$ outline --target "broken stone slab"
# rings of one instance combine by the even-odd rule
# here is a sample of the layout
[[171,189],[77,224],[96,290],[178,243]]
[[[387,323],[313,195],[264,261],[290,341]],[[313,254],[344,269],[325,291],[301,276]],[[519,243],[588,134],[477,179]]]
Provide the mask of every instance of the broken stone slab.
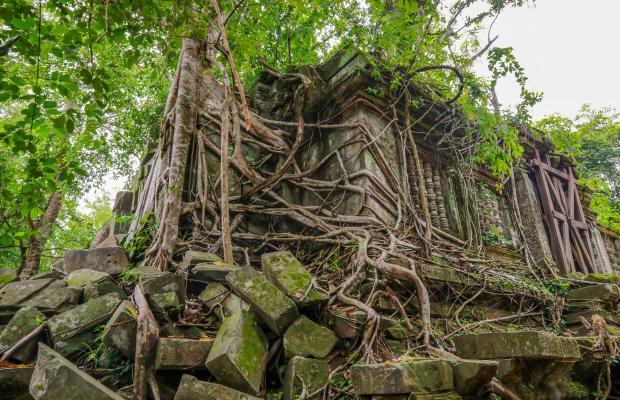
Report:
[[110,281],[104,281],[102,282],[94,282],[89,284],[84,287],[82,297],[83,301],[88,301],[94,298],[102,296],[108,294],[113,293],[117,294],[119,298],[123,299],[127,299],[127,295],[123,289],[123,288]]
[[238,390],[254,395],[258,394],[264,377],[267,358],[268,344],[267,338],[250,312],[242,311],[224,319],[221,325],[208,356],[206,363],[207,368],[219,382]]
[[34,369],[29,367],[27,368],[0,368],[0,400],[31,400],[32,398],[29,393],[29,385]]
[[525,331],[516,332],[472,334],[459,335],[454,337],[454,342],[458,356],[467,359],[493,359],[516,358],[543,359],[575,360],[580,358],[580,352],[577,342],[573,339],[557,336],[547,332]]
[[52,342],[65,341],[75,335],[89,330],[97,325],[105,322],[110,318],[117,306],[122,302],[116,293],[112,293],[91,300],[72,309],[51,318],[48,322],[49,329]]
[[453,381],[452,370],[449,363],[443,360],[422,359],[407,362],[364,365],[353,365],[350,370],[353,390],[358,395],[375,395],[404,394],[416,392],[422,392],[429,393],[453,389]]
[[197,339],[199,340],[176,338],[160,338],[157,345],[155,360],[156,368],[158,370],[199,369],[204,369],[207,358],[213,344],[213,339]]
[[596,285],[588,286],[575,289],[569,290],[566,296],[566,300],[570,302],[575,301],[586,301],[596,299],[611,303],[617,303],[620,299],[620,288],[617,284],[604,283]]
[[53,280],[51,283],[25,301],[20,304],[23,306],[31,306],[36,307],[41,311],[48,314],[54,314],[61,313],[70,309],[78,304],[82,295],[82,288],[68,287],[63,280]]
[[90,331],[86,331],[72,336],[62,340],[58,340],[53,343],[53,349],[65,357],[71,358],[78,355],[88,353],[92,349],[92,345],[96,340],[97,338],[94,332]]
[[251,305],[251,310],[257,314],[261,321],[265,323],[271,330],[281,336],[286,330],[295,320],[299,314],[295,303],[274,285],[263,276],[251,268],[244,268],[227,275],[226,280],[235,294]]
[[213,253],[209,252],[205,252],[193,250],[188,250],[184,255],[181,265],[186,268],[190,268],[202,263],[210,263],[221,262],[222,260],[219,256]]
[[82,371],[65,358],[44,344],[39,342],[37,363],[29,385],[30,393],[35,400],[81,400],[85,399],[92,400],[122,400],[122,397],[118,395],[92,377]]
[[111,275],[115,275],[119,274],[128,267],[129,261],[126,253],[123,247],[117,246],[100,248],[84,250],[67,250],[64,254],[64,264],[65,272],[69,273],[81,269],[89,269],[97,271],[106,272]]
[[153,312],[158,319],[163,320],[167,318],[172,319],[176,319],[180,316],[183,306],[176,292],[171,291],[169,292],[151,294],[149,298]]
[[285,351],[285,357],[290,358],[296,356],[307,357],[324,358],[331,353],[338,342],[338,339],[334,333],[328,329],[314,322],[302,315],[288,328],[283,337],[283,343]]
[[181,276],[172,272],[148,272],[146,271],[141,273],[139,283],[145,296],[149,299],[156,294],[163,294],[169,292],[175,292],[179,301],[184,304],[186,287],[185,279]]
[[191,375],[183,375],[178,389],[174,398],[174,400],[259,400],[259,398],[233,389],[216,383],[200,381],[195,377]]
[[5,311],[16,310],[21,307],[22,303],[30,298],[56,280],[52,279],[40,279],[38,280],[31,280],[12,282],[0,288],[0,311]]
[[[45,321],[45,315],[37,309],[33,307],[24,307],[17,311],[0,335],[0,353],[2,353],[31,332]],[[11,355],[11,359],[15,360],[21,363],[28,363],[32,361],[36,352],[37,342],[37,337],[33,337],[29,342],[24,344]]]
[[211,309],[218,304],[221,305],[224,316],[229,316],[241,310],[249,310],[249,305],[243,301],[220,283],[212,282],[207,285],[207,287],[199,294],[198,299],[205,303],[208,308]]
[[457,361],[449,361],[452,366],[453,376],[453,380],[456,391],[461,395],[474,395],[496,375],[499,363],[498,361],[482,360],[461,360]]
[[60,272],[51,270],[53,271],[51,271],[41,272],[36,274],[29,278],[30,280],[45,279],[59,279],[57,280],[65,279],[65,275]]
[[16,280],[17,278],[17,273],[15,269],[5,268],[7,269],[0,269],[0,288],[7,284],[12,282]]
[[112,278],[110,274],[106,272],[97,271],[89,269],[80,269],[70,273],[66,278],[67,285],[75,287],[84,287],[88,285],[93,283],[108,282],[112,282]]
[[298,306],[313,304],[323,302],[329,301],[329,294],[317,288],[311,273],[307,271],[295,256],[289,251],[278,251],[261,255],[261,263],[264,276],[282,291],[296,302]]
[[309,396],[316,392],[326,384],[329,377],[329,364],[325,361],[295,356],[290,360],[285,373],[283,383],[283,400],[292,400],[300,397],[303,391],[304,384],[307,392],[307,399],[316,399],[323,398],[323,393],[319,392],[313,396]]
[[133,358],[135,354],[135,345],[138,313],[133,304],[128,301],[123,301],[117,308],[112,315],[105,328],[102,334],[102,341],[107,345],[114,348],[127,358]]
[[243,268],[235,265],[218,262],[214,263],[202,263],[195,266],[191,271],[191,279],[200,282],[226,282],[226,278],[229,273],[242,269]]

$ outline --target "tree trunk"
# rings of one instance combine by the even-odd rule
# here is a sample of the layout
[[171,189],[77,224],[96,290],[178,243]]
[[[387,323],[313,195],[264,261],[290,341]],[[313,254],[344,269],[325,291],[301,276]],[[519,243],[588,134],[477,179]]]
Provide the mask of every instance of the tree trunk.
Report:
[[24,280],[29,278],[38,272],[42,252],[50,233],[51,229],[57,218],[61,207],[62,201],[60,192],[56,191],[50,197],[45,212],[35,223],[35,228],[37,231],[29,240],[24,262],[23,267],[19,273],[20,279]]

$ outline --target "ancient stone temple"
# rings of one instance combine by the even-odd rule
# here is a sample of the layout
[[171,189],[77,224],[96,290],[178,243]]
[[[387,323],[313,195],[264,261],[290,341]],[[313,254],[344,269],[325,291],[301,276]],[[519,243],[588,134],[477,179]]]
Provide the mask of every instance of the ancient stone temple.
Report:
[[[427,91],[412,85],[405,96],[395,98],[364,55],[349,50],[318,66],[302,68],[284,75],[267,70],[249,91],[248,99],[254,118],[252,125],[232,119],[229,177],[234,262],[223,262],[220,226],[221,119],[198,108],[195,131],[190,141],[183,186],[179,241],[168,270],[153,268],[145,245],[160,225],[164,200],[155,187],[162,181],[162,158],[172,150],[164,140],[147,148],[129,191],[119,193],[114,206],[115,217],[89,248],[66,252],[63,267],[27,281],[11,281],[0,288],[0,351],[8,361],[28,367],[0,369],[0,398],[64,399],[68,384],[95,399],[134,398],[137,375],[130,368],[146,365],[148,386],[164,399],[487,399],[589,399],[620,396],[620,372],[612,361],[619,353],[614,339],[620,334],[620,237],[597,223],[571,160],[556,154],[542,132],[520,128],[524,158],[510,178],[501,182],[483,167],[463,162],[469,139],[456,106],[432,100]],[[151,349],[144,345],[144,322],[149,315],[157,329]],[[207,83],[215,100],[224,90],[211,81]]]

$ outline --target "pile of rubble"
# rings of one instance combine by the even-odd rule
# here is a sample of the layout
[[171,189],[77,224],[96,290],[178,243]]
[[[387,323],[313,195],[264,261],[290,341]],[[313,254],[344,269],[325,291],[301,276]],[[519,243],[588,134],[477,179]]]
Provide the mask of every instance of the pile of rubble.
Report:
[[[315,284],[310,272],[288,251],[262,254],[261,272],[253,268],[224,264],[216,254],[194,251],[187,252],[177,273],[156,271],[146,266],[131,268],[122,246],[66,252],[63,271],[44,272],[25,281],[16,281],[9,271],[4,271],[0,292],[0,331],[0,399],[113,399],[132,398],[132,364],[136,351],[137,309],[129,297],[135,285],[140,286],[159,324],[160,336],[153,359],[161,399],[189,400],[270,398],[275,399],[321,399],[327,393],[353,394],[360,398],[383,399],[438,399],[483,398],[493,380],[498,379],[520,393],[523,399],[565,398],[570,391],[570,372],[581,357],[578,340],[535,331],[502,332],[458,335],[453,338],[456,356],[443,359],[422,358],[413,351],[391,362],[366,365],[352,365],[347,358],[359,337],[364,317],[345,313],[326,313],[330,295]],[[590,310],[592,300],[607,308],[618,303],[618,286],[610,284],[599,284],[569,291],[567,308],[571,319],[583,307]],[[387,315],[382,317],[381,329],[394,345],[417,333],[408,331],[397,321]]]

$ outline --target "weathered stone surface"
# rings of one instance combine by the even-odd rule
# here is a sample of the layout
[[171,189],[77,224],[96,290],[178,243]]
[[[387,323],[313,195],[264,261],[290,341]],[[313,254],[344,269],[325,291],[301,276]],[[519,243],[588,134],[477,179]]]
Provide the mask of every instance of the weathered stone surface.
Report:
[[205,303],[210,310],[213,307],[217,304],[221,304],[222,310],[225,316],[229,316],[241,310],[249,310],[249,305],[241,300],[239,297],[231,293],[231,291],[219,283],[211,282],[207,286],[200,294],[198,297],[201,301]]
[[7,284],[12,282],[17,279],[17,275],[16,270],[8,268],[6,269],[0,269],[0,288]]
[[464,360],[460,361],[449,362],[452,366],[454,385],[457,392],[462,395],[473,395],[483,386],[489,382],[496,375],[499,363],[498,361],[480,360]]
[[128,191],[119,191],[116,195],[114,204],[112,210],[126,215],[131,214],[134,194],[134,192]]
[[97,271],[106,272],[112,275],[116,275],[122,272],[129,265],[129,261],[123,247],[117,246],[112,247],[100,248],[84,250],[67,250],[64,254],[64,267],[67,274],[80,269],[89,269]]
[[54,343],[58,341],[64,341],[79,333],[84,332],[95,326],[108,320],[113,313],[115,309],[121,301],[116,294],[112,293],[104,296],[93,299],[70,310],[51,318],[48,322],[51,338]]
[[314,322],[302,315],[289,327],[283,337],[283,341],[285,352],[285,357],[290,358],[296,356],[306,357],[325,358],[333,349],[339,340],[334,333],[328,329]]
[[261,263],[264,276],[282,291],[291,298],[300,306],[326,301],[330,298],[327,293],[316,288],[313,280],[313,276],[303,266],[291,252],[287,251],[278,251],[261,255]]
[[226,276],[230,273],[243,269],[241,267],[234,265],[217,262],[215,263],[202,263],[195,266],[191,271],[191,276],[193,280],[204,282],[226,282]]
[[151,294],[149,298],[151,304],[152,310],[159,319],[164,319],[167,317],[173,319],[177,319],[182,311],[183,305],[178,297],[177,293],[172,291],[168,292]]
[[259,392],[265,372],[268,343],[263,332],[249,312],[243,311],[224,319],[221,325],[206,362],[207,369],[217,378],[218,382],[242,391],[255,395]]
[[261,320],[273,331],[279,335],[283,334],[291,323],[297,318],[298,314],[297,308],[294,302],[262,275],[250,268],[245,268],[229,274],[226,279],[234,292],[236,294],[251,305],[251,310],[257,314]]
[[201,381],[190,375],[183,375],[177,392],[173,400],[259,400],[259,398],[230,388],[216,383],[207,382]]
[[213,339],[199,339],[199,340],[175,338],[160,338],[157,345],[155,361],[156,365],[156,369],[160,370],[171,369],[204,369],[207,358],[213,344]]
[[284,400],[292,400],[301,396],[305,384],[308,395],[307,399],[316,399],[323,398],[323,393],[321,392],[313,396],[309,396],[323,387],[327,382],[329,375],[329,367],[328,363],[324,361],[296,356],[291,359],[288,365],[284,376],[283,387],[283,396]]
[[31,280],[12,282],[0,288],[0,310],[17,310],[22,304],[22,303],[53,282],[53,279],[41,279],[37,280]]
[[163,294],[169,292],[175,292],[180,302],[184,304],[186,285],[185,279],[181,276],[171,272],[145,272],[147,271],[141,273],[140,280],[140,284],[143,292],[148,299],[156,294]]
[[355,365],[351,367],[351,378],[354,392],[361,395],[398,394],[417,392],[431,392],[453,389],[453,380],[451,366],[444,360],[416,360],[415,361],[387,364]]
[[127,295],[123,289],[119,286],[112,282],[108,281],[104,281],[102,282],[94,282],[89,284],[84,287],[82,299],[85,301],[108,294],[113,293],[117,294],[119,298],[123,299],[127,299]]
[[[0,354],[6,350],[36,328],[38,326],[44,322],[45,318],[44,314],[34,307],[25,307],[18,310],[0,335]],[[21,363],[28,363],[33,360],[36,351],[37,341],[37,336],[30,341],[23,345],[12,354],[11,358]]]
[[108,281],[109,282],[113,282],[110,274],[105,272],[97,271],[89,269],[80,269],[72,272],[65,278],[67,285],[75,287],[84,287],[92,283],[96,283]]
[[138,313],[133,304],[128,301],[123,301],[117,308],[108,322],[102,334],[102,341],[107,345],[114,348],[127,358],[133,358],[135,353],[135,347],[137,320]]
[[219,256],[213,253],[193,250],[188,250],[184,255],[183,260],[181,264],[185,267],[190,267],[190,268],[202,263],[210,263],[221,262],[222,260]]
[[51,271],[41,272],[36,274],[29,278],[30,280],[43,279],[64,279],[65,275],[60,272],[51,270],[53,271]]
[[470,359],[488,359],[521,358],[572,360],[581,358],[579,348],[575,340],[558,336],[545,332],[524,331],[518,332],[471,334],[454,336],[454,341],[458,357]]
[[37,363],[30,382],[30,394],[37,400],[122,400],[122,397],[118,395],[78,368],[69,361],[53,350],[44,344],[39,344]]
[[409,396],[409,400],[460,400],[463,398],[459,394],[453,391],[447,391],[449,392],[435,393],[413,393]]
[[29,393],[29,384],[34,368],[0,368],[0,400],[28,400],[32,399]]
[[82,293],[82,288],[68,287],[63,280],[55,280],[28,299],[20,304],[23,306],[32,306],[36,307],[41,311],[50,314],[54,314],[63,312],[72,308],[79,303]]
[[65,357],[72,357],[84,354],[92,349],[92,345],[96,339],[95,333],[91,330],[74,335],[54,342],[53,345],[53,349]]
[[612,303],[617,303],[620,299],[620,288],[618,285],[606,283],[607,284],[601,284],[583,287],[575,289],[569,290],[566,297],[567,301],[584,301],[597,299]]

